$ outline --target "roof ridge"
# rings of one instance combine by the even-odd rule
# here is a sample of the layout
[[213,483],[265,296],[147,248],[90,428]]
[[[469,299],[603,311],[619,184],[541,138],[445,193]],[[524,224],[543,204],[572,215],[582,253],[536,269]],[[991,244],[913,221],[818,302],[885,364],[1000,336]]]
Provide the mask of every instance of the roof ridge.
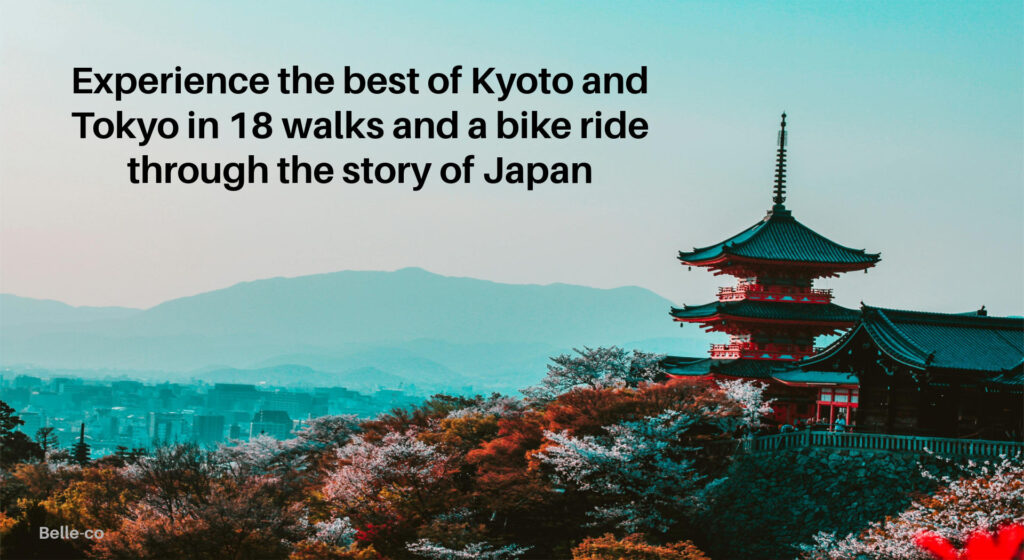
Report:
[[[906,333],[901,329],[879,308],[875,308],[876,315],[892,330],[893,334],[898,335],[899,340],[894,340],[917,354],[916,358],[926,365],[931,359],[934,354],[922,348]],[[862,311],[862,317],[870,317]]]
[[896,361],[912,367],[922,368],[927,367],[927,356],[920,356],[921,351],[913,345],[900,346],[904,341],[900,333],[872,326],[865,324],[864,329],[884,354]]
[[703,247],[695,247],[690,251],[678,251],[681,253],[679,254],[688,253],[692,254],[701,252],[720,246],[724,247],[729,244],[730,241],[735,238],[743,235],[752,230],[763,226],[767,221],[767,217],[761,219],[756,223],[746,228],[739,233],[731,236],[724,241]]
[[909,315],[922,322],[922,320],[940,324],[955,324],[967,327],[990,328],[995,325],[1004,325],[1008,327],[1016,327],[1024,331],[1024,318],[957,313],[950,313],[878,307],[862,304],[862,310],[871,310],[884,313],[887,319],[893,320],[892,314],[899,315]]
[[820,351],[798,361],[802,362],[806,361],[810,363],[816,363],[816,359],[820,357],[822,361],[831,357],[828,355],[845,344],[848,337],[851,338],[863,328],[863,319],[861,318],[853,328],[839,336]]

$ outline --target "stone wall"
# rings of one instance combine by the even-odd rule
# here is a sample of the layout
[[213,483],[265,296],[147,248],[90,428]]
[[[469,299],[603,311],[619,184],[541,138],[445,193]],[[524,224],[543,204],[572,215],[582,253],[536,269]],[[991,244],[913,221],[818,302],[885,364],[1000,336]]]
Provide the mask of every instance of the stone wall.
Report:
[[861,530],[871,521],[876,521],[905,510],[915,493],[934,492],[937,483],[921,475],[922,466],[935,475],[951,474],[958,470],[956,462],[923,455],[847,449],[803,448],[739,456],[728,469],[728,479],[713,492],[710,509],[701,519],[702,540],[697,543],[715,559],[775,559],[794,558],[799,554],[794,545],[810,542],[812,535],[820,531],[837,532],[843,535]]

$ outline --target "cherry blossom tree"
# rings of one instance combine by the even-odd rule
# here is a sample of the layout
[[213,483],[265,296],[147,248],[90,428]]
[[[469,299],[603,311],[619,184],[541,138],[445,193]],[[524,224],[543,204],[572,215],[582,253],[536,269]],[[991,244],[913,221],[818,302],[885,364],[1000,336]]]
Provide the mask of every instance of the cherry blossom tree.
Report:
[[525,411],[525,404],[522,400],[502,395],[496,393],[488,397],[466,407],[453,410],[448,414],[448,418],[462,418],[468,416],[495,416],[499,418],[508,418],[520,415]]
[[352,442],[336,451],[342,466],[329,474],[324,487],[325,495],[330,499],[345,503],[358,502],[372,502],[380,498],[382,491],[392,494],[415,494],[448,475],[451,469],[451,458],[434,446],[419,440],[413,432],[387,434],[380,442],[369,442],[357,435]]
[[554,399],[559,395],[578,388],[608,388],[635,387],[642,383],[656,380],[664,377],[664,372],[659,365],[663,355],[642,352],[638,350],[630,352],[618,347],[598,348],[585,347],[581,350],[575,349],[577,355],[563,354],[552,358],[553,365],[549,365],[547,375],[539,384],[521,391],[529,398],[538,402],[546,402]]
[[652,544],[645,542],[642,534],[632,534],[619,539],[610,533],[600,537],[592,537],[584,540],[572,550],[572,560],[710,560],[707,556],[690,541],[686,541],[664,544]]
[[934,556],[914,542],[925,531],[958,547],[977,531],[993,532],[1006,525],[1024,523],[1024,463],[1019,459],[1003,458],[1000,462],[970,463],[967,468],[970,476],[959,478],[945,477],[938,479],[945,486],[933,495],[914,500],[908,509],[896,516],[872,524],[862,533],[841,538],[829,533],[820,533],[814,537],[813,544],[801,546],[803,558],[817,560],[840,560],[861,557],[883,560],[931,560]]
[[766,384],[750,381],[738,379],[734,380],[722,380],[717,382],[717,386],[721,389],[726,398],[740,405],[744,411],[741,416],[723,416],[722,431],[733,432],[741,429],[750,433],[762,425],[762,419],[772,413],[771,401],[765,399]]
[[446,507],[445,501],[451,490],[451,475],[456,471],[455,458],[436,446],[420,440],[413,431],[399,433],[393,432],[376,441],[368,441],[361,436],[355,436],[350,443],[337,450],[338,466],[326,474],[323,489],[323,496],[333,507],[350,515],[360,529],[364,541],[374,545],[385,554],[415,534],[415,528]]
[[345,445],[359,429],[359,418],[354,415],[330,415],[315,418],[305,421],[305,425],[296,433],[296,438],[299,448],[306,452],[319,449],[331,449]]
[[334,546],[345,547],[352,545],[354,543],[357,532],[348,518],[334,518],[328,521],[323,522],[319,522],[313,525],[314,533],[311,539]]
[[485,542],[472,543],[457,549],[449,548],[426,539],[421,539],[406,546],[407,550],[420,557],[432,560],[513,560],[519,558],[524,554],[529,551],[529,547],[524,547],[512,544],[501,547],[496,547]]
[[696,508],[705,479],[698,471],[690,454],[695,450],[683,444],[685,436],[700,421],[700,417],[675,410],[666,410],[660,415],[606,427],[604,436],[573,437],[567,433],[546,432],[546,436],[553,444],[535,456],[552,469],[557,482],[570,486],[579,491],[593,493],[605,499],[589,513],[598,525],[613,525],[629,532],[648,531],[666,532],[680,520],[680,514]]
[[223,465],[252,473],[262,474],[271,473],[285,473],[300,467],[302,457],[297,439],[280,440],[264,434],[260,434],[247,441],[241,442],[235,442],[231,445],[220,445],[213,455],[213,459]]
[[307,532],[301,522],[301,503],[294,501],[296,488],[280,477],[268,474],[254,474],[255,469],[226,467],[209,453],[192,446],[178,446],[174,448],[156,450],[153,456],[125,469],[143,492],[143,497],[129,508],[118,528],[95,542],[91,555],[105,559],[145,559],[188,558],[218,560],[225,558],[287,558],[290,543],[302,540]]

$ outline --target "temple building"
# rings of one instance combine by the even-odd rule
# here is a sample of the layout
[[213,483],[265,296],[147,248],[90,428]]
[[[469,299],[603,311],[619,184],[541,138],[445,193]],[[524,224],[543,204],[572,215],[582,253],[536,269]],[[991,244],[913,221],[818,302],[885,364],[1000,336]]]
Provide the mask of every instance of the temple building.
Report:
[[[880,255],[846,247],[830,240],[799,222],[786,207],[786,117],[784,113],[779,134],[774,186],[773,205],[762,220],[736,235],[710,246],[678,253],[682,265],[704,267],[719,275],[729,275],[738,279],[734,286],[720,288],[716,302],[671,309],[671,316],[678,322],[699,324],[705,330],[727,333],[731,338],[727,344],[712,345],[709,358],[667,357],[663,365],[672,377],[703,378],[752,378],[770,382],[769,395],[776,400],[776,422],[785,423],[815,415],[820,378],[811,383],[798,380],[787,383],[772,379],[773,374],[796,361],[814,354],[817,336],[838,334],[853,327],[859,316],[858,311],[833,304],[831,290],[814,288],[814,280],[871,268],[880,260]],[[831,389],[851,389],[851,382],[826,384]]]
[[984,309],[972,313],[954,314],[909,311],[863,306],[860,319],[855,328],[818,354],[800,362],[798,370],[787,375],[808,379],[855,374],[859,382],[859,404],[856,417],[857,431],[994,440],[1022,440],[1024,428],[1024,318],[990,317]]
[[[670,309],[675,322],[699,324],[704,330],[728,333],[729,343],[712,345],[709,357],[666,357],[661,364],[670,377],[702,381],[725,379],[754,379],[768,384],[767,397],[774,399],[774,421],[782,425],[806,419],[828,427],[897,434],[988,439],[1022,439],[1024,424],[1024,318],[989,317],[984,310],[967,314],[928,313],[869,307],[850,309],[832,303],[832,291],[813,287],[816,279],[872,268],[881,255],[837,244],[799,222],[786,207],[786,117],[783,113],[779,135],[772,207],[764,218],[739,234],[713,245],[678,254],[682,265],[702,267],[737,279],[736,285],[720,288],[715,302]],[[817,336],[847,333],[823,350],[814,346]]]

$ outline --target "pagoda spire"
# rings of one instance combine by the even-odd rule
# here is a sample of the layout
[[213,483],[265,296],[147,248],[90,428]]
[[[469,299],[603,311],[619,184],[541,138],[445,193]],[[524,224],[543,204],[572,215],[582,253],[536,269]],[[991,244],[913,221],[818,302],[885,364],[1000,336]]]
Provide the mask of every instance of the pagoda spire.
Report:
[[778,146],[773,201],[776,206],[782,207],[785,201],[786,146],[787,144],[786,121],[786,113],[782,112],[781,127],[778,136]]

